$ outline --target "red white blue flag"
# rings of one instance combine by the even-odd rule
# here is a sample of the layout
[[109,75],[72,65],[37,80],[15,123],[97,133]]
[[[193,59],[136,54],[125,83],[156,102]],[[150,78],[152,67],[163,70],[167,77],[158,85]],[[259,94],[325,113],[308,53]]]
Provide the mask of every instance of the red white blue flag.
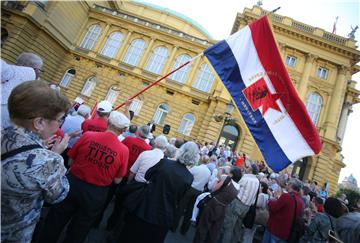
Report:
[[285,168],[290,164],[302,158],[320,153],[322,145],[316,128],[311,120],[305,107],[292,84],[279,52],[270,26],[266,16],[245,27],[225,40],[221,41],[207,49],[204,53],[225,85],[262,153],[265,160],[271,169],[277,172]]

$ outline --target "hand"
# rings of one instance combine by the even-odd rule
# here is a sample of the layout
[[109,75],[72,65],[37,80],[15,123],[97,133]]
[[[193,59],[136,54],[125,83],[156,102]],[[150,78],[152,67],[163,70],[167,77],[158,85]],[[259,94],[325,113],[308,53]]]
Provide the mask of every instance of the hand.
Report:
[[52,147],[51,150],[52,151],[57,153],[60,154],[67,148],[70,137],[68,134],[65,134],[64,138],[58,137]]
[[50,149],[53,147],[53,146],[57,138],[57,135],[54,135],[49,138],[45,140],[45,144],[49,150]]
[[128,108],[129,108],[133,101],[132,99],[130,100],[126,100],[125,103],[125,107]]
[[69,133],[68,134],[69,137],[72,138],[76,137],[81,136],[82,132],[82,130],[77,130],[79,131],[76,131]]

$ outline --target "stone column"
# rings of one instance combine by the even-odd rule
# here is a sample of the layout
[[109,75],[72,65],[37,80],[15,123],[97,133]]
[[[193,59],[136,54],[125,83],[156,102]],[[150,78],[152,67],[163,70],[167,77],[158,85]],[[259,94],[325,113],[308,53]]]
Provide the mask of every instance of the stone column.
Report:
[[317,57],[311,54],[307,54],[306,56],[306,60],[305,65],[301,79],[299,84],[299,88],[298,92],[300,97],[304,102],[306,101],[307,87],[311,70],[313,63],[313,62],[316,58]]
[[125,52],[128,48],[128,44],[131,36],[132,35],[132,31],[129,31],[126,36],[125,39],[122,44],[119,51],[118,52],[118,53],[115,58],[117,60],[121,61]]
[[191,64],[190,65],[192,66],[188,77],[185,83],[189,85],[190,86],[192,85],[195,77],[195,75],[197,72],[200,64],[203,58],[204,57],[200,57],[198,58]]
[[151,38],[149,45],[147,46],[138,66],[139,68],[144,69],[145,62],[149,59],[149,53],[150,55],[155,41],[155,38]]
[[169,57],[165,66],[161,72],[166,74],[170,72],[172,70],[168,69],[172,67],[173,66],[169,66],[173,63],[176,63],[173,61],[177,51],[179,47],[178,46],[174,46]]
[[340,114],[341,110],[340,105],[342,105],[343,101],[341,99],[345,88],[347,84],[346,85],[346,80],[345,76],[348,71],[346,67],[342,66],[341,66],[338,71],[337,80],[336,78],[335,84],[328,109],[328,110],[325,123],[326,125],[326,130],[325,137],[334,141],[338,141],[336,139],[336,135],[338,124]]
[[352,111],[352,106],[350,102],[345,102],[343,105],[342,110],[338,127],[337,132],[337,138],[340,143],[341,144],[342,144],[346,128],[347,122],[349,115]]
[[104,30],[101,34],[98,41],[95,45],[95,48],[93,50],[94,53],[98,53],[100,48],[103,48],[103,46],[105,43],[107,39],[109,30],[111,26],[111,25],[107,24]]
[[285,52],[286,44],[282,42],[280,42],[278,43],[280,54],[281,56],[285,63]]

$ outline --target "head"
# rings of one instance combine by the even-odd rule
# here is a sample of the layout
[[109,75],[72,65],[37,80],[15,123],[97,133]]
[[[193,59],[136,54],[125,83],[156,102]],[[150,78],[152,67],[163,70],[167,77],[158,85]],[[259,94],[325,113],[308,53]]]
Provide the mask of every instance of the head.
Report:
[[128,129],[130,133],[136,134],[134,133],[136,133],[138,128],[137,127],[136,125],[130,125]]
[[257,175],[259,172],[259,168],[257,164],[255,163],[254,162],[251,166],[251,173],[255,175]]
[[264,182],[260,182],[261,186],[261,192],[267,194],[268,192],[268,184]]
[[182,145],[178,150],[176,156],[177,161],[178,161],[182,164],[189,166],[193,165],[199,161],[200,157],[200,152],[198,147],[196,144],[196,143],[190,141]]
[[170,138],[169,143],[175,146],[176,139],[177,138],[174,137]]
[[184,143],[184,140],[182,139],[178,139],[180,138],[176,139],[175,143],[174,144],[176,148],[180,148]]
[[110,114],[113,108],[112,109],[112,104],[108,101],[106,100],[102,100],[104,101],[99,102],[97,106],[97,115],[100,117],[106,118],[109,117]]
[[43,65],[43,62],[41,58],[37,55],[33,53],[26,53],[24,52],[17,57],[15,65],[21,66],[30,67],[34,69],[36,75],[36,79],[38,79],[43,71],[42,69]]
[[90,115],[91,110],[89,106],[85,105],[80,105],[77,110],[77,114],[78,114],[86,119],[87,119],[91,116]]
[[1,46],[2,48],[4,44],[7,40],[9,35],[7,30],[5,28],[1,28]]
[[302,185],[301,181],[295,178],[294,178],[290,180],[289,185],[288,191],[290,192],[294,191],[299,193],[302,187]]
[[159,135],[161,136],[156,137],[154,141],[154,146],[159,149],[161,150],[165,150],[166,146],[168,145],[168,141],[166,137],[163,135]]
[[310,189],[308,186],[303,186],[301,190],[303,196],[305,196],[309,195]]
[[327,198],[324,205],[324,209],[326,213],[334,217],[334,218],[338,218],[342,216],[342,215],[346,213],[346,207],[339,199],[332,197],[328,197],[330,198]]
[[200,163],[203,164],[208,164],[208,163],[210,159],[208,155],[205,155],[201,156],[201,158]]
[[170,144],[168,144],[165,149],[164,154],[167,158],[175,158],[176,153],[177,149],[174,145]]
[[137,131],[137,136],[141,138],[141,139],[145,139],[149,137],[150,131],[150,127],[146,125],[142,125]]
[[117,136],[124,132],[129,126],[130,125],[130,121],[123,113],[116,111],[112,111],[109,116],[108,123],[108,130],[109,130],[115,133]]
[[41,138],[46,139],[50,138],[62,124],[65,119],[65,114],[71,106],[70,101],[63,95],[50,88],[47,82],[41,81],[27,81],[15,87],[12,91],[8,100],[8,107],[11,120],[17,125],[30,130],[40,135]]
[[234,180],[235,182],[239,182],[242,176],[242,174],[241,169],[235,166],[232,166],[230,171],[230,175],[233,181]]

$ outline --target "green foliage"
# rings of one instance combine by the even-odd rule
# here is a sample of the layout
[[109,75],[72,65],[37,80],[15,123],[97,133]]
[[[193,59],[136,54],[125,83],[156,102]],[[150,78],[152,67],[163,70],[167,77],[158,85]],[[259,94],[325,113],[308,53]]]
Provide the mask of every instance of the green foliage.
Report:
[[349,207],[353,207],[356,206],[357,201],[360,199],[360,192],[352,189],[346,188],[340,188],[336,194],[336,197],[340,197],[343,194],[345,194],[347,199],[349,203]]

